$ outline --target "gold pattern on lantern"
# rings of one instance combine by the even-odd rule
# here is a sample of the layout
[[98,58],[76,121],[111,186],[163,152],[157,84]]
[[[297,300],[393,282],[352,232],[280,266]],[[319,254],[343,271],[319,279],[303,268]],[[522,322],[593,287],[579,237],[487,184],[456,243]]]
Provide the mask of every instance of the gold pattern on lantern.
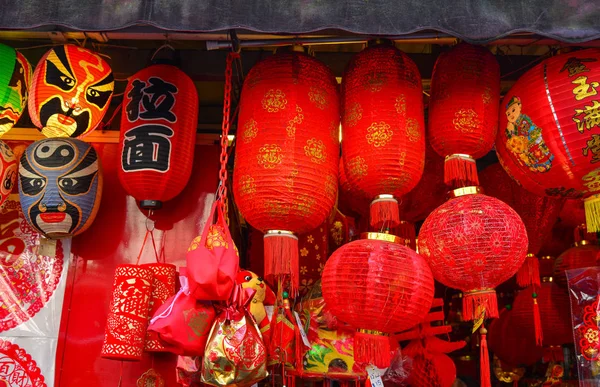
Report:
[[582,177],[583,184],[587,187],[589,193],[590,192],[599,192],[600,190],[600,168],[594,170]]
[[267,214],[271,217],[284,217],[289,215],[290,210],[288,206],[281,202],[271,200],[271,201],[266,202],[266,206]]
[[335,121],[332,121],[330,124],[329,130],[330,134],[331,137],[334,142],[339,145],[340,139],[340,128],[339,123],[337,126]]
[[274,113],[280,110],[284,110],[287,104],[287,100],[285,95],[282,90],[276,89],[270,89],[265,95],[262,100],[262,107],[270,113]]
[[260,165],[267,169],[272,169],[281,163],[283,158],[282,149],[278,145],[274,144],[266,144],[259,149],[259,153],[257,156],[259,166]]
[[292,207],[292,211],[306,217],[310,216],[313,210],[312,208],[315,203],[315,199],[311,196],[307,195],[299,195],[296,201]]
[[367,133],[366,137],[368,144],[372,145],[375,147],[383,147],[391,141],[393,135],[393,131],[390,127],[390,125],[382,121],[383,122],[375,122],[367,129]]
[[365,82],[363,82],[366,88],[372,92],[376,92],[381,91],[386,82],[385,74],[379,71],[373,71],[366,74],[365,78]]
[[404,187],[408,182],[409,184],[410,178],[405,174],[403,174],[398,177],[387,177],[381,180],[379,184],[380,188],[382,192],[390,194]]
[[229,247],[227,242],[225,239],[225,233],[222,227],[218,225],[211,225],[209,228],[206,241],[206,248],[211,251],[215,248],[219,247],[223,247],[227,250]]
[[361,156],[357,156],[352,159],[348,161],[348,170],[347,172],[349,176],[356,180],[359,180],[366,176],[368,171],[368,166],[365,161]]
[[335,198],[336,197],[337,189],[337,180],[336,176],[332,175],[328,175],[325,180],[325,192],[327,196],[331,198]]
[[491,90],[489,87],[486,87],[482,96],[483,103],[486,105],[488,105],[490,104],[492,99]]
[[405,165],[406,156],[406,152],[404,151],[400,153],[399,165],[402,167],[406,166]]
[[349,108],[345,111],[344,122],[346,124],[350,127],[351,127],[355,126],[362,117],[363,111],[361,106],[358,102],[354,102],[356,103],[351,104]]
[[244,130],[242,135],[242,139],[245,143],[249,143],[257,136],[258,132],[258,128],[257,123],[254,119],[251,119],[245,123],[244,126]]
[[309,94],[309,100],[314,103],[316,107],[322,110],[323,110],[329,105],[328,96],[326,90],[319,88],[313,86],[314,87],[311,87],[308,96]]
[[412,118],[410,118],[406,120],[406,135],[409,141],[412,142],[417,142],[421,138],[421,134],[419,128],[419,124],[417,120]]
[[296,162],[294,162],[294,168],[291,170],[289,175],[285,179],[285,185],[289,192],[294,192],[294,182],[299,173]]
[[397,113],[403,115],[407,114],[406,113],[406,99],[404,94],[399,94],[401,95],[397,97],[395,101],[395,108]]
[[472,133],[476,131],[480,124],[479,118],[477,113],[472,109],[461,109],[455,113],[453,123],[455,128],[462,133]]
[[295,138],[296,128],[296,126],[301,124],[303,122],[304,118],[303,112],[301,108],[297,105],[295,106],[296,114],[293,119],[292,119],[288,122],[288,126],[286,128],[287,135],[291,138]]
[[342,222],[338,220],[339,221],[335,221],[330,230],[330,234],[336,246],[341,246],[343,242],[343,224]]
[[311,138],[313,139],[309,139],[304,147],[304,151],[306,156],[310,157],[313,163],[322,164],[326,161],[327,155],[324,142],[315,138]]
[[190,245],[188,249],[188,252],[195,250],[199,247],[200,247],[201,241],[201,236],[198,236],[194,238]]
[[256,193],[256,186],[255,181],[253,177],[249,175],[243,175],[240,179],[240,190],[242,195],[250,195]]

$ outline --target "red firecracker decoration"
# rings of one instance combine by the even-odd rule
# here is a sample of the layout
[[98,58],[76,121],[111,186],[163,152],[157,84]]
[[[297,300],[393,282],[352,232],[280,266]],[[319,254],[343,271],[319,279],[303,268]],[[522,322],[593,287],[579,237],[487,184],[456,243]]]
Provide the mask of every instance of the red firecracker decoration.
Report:
[[349,182],[364,199],[371,201],[370,212],[370,222],[373,227],[379,229],[396,226],[400,220],[397,200],[416,186],[423,173],[425,158],[425,132],[421,78],[417,66],[408,56],[391,45],[378,44],[364,50],[353,58],[344,74],[342,86],[342,103],[343,107],[342,126],[342,141],[344,169]]
[[388,334],[408,329],[421,322],[428,312],[433,302],[434,284],[431,271],[424,259],[413,250],[399,244],[399,238],[389,234],[368,233],[367,238],[351,242],[337,249],[326,263],[322,278],[322,294],[328,308],[334,316],[358,330],[355,335],[354,350],[355,360],[360,363],[371,364],[384,369],[390,365],[390,346]]
[[593,241],[577,238],[575,245],[561,254],[554,262],[553,279],[559,286],[566,290],[567,286],[567,280],[565,271],[568,270],[597,266],[599,262],[598,256],[600,252],[600,247]]
[[140,360],[143,352],[148,321],[149,302],[152,294],[153,271],[148,268],[130,264],[124,264],[117,267],[114,280],[111,306],[108,315],[106,326],[106,332],[101,357],[118,360]]
[[542,246],[551,234],[552,228],[558,219],[564,200],[560,198],[553,198],[536,195],[527,191],[507,175],[500,164],[495,164],[485,169],[481,174],[481,183],[486,192],[511,206],[521,218],[526,227],[529,244],[528,254],[525,263],[517,273],[517,282],[520,287],[526,287],[532,285],[541,286],[538,255]]
[[552,57],[542,62],[523,75],[505,96],[501,105],[500,126],[496,142],[496,150],[504,168],[526,189],[536,194],[572,198],[586,198],[586,215],[588,229],[593,232],[600,231],[600,169],[597,163],[600,162],[600,130],[595,116],[600,106],[600,100],[597,95],[600,84],[600,49],[588,49]]
[[186,74],[174,66],[159,64],[145,68],[130,77],[124,96],[120,130],[121,166],[118,171],[120,182],[128,193],[139,201],[142,208],[157,209],[162,206],[162,202],[171,200],[183,190],[190,177],[193,163],[198,111],[198,97],[194,83]]
[[477,171],[475,160],[487,154],[492,148],[497,131],[497,119],[500,91],[500,68],[494,56],[484,47],[461,43],[448,52],[440,55],[436,62],[432,76],[429,109],[428,138],[437,153],[445,158],[445,180],[448,185],[455,187],[459,186],[478,185]]
[[[153,274],[151,299],[149,301],[149,308],[148,319],[151,319],[162,304],[169,298],[175,294],[176,278],[177,269],[175,265],[163,263],[153,263],[141,266],[151,270]],[[162,344],[158,338],[158,334],[147,330],[144,351],[157,352],[169,352]]]
[[290,278],[292,295],[298,287],[298,240],[296,235],[314,229],[326,220],[334,205],[337,194],[337,181],[339,154],[339,101],[336,81],[331,71],[323,64],[311,57],[297,52],[277,54],[264,60],[252,68],[245,80],[240,103],[238,136],[233,185],[235,200],[244,218],[254,227],[265,233],[265,278],[271,282],[277,278]]

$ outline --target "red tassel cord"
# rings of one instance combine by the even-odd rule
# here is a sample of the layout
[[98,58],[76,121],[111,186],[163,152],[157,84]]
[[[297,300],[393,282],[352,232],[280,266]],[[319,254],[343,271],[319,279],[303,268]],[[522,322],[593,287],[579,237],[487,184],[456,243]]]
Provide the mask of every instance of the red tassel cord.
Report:
[[463,319],[466,321],[474,320],[477,316],[477,311],[478,307],[484,308],[487,318],[498,318],[499,316],[495,289],[483,289],[478,291],[465,292],[463,296]]
[[543,346],[543,331],[541,321],[541,317],[539,307],[537,300],[537,293],[535,293],[535,286],[532,294],[533,302],[533,312],[534,324],[536,340],[536,346]]
[[533,285],[541,288],[540,274],[539,269],[539,261],[537,257],[533,254],[528,254],[526,259],[524,263],[519,270],[516,277],[518,286],[524,288]]
[[399,208],[398,201],[391,195],[379,195],[376,199],[371,202],[370,209],[370,225],[376,230],[381,231],[385,228],[393,228],[398,226],[400,222],[399,215]]
[[476,164],[475,160],[468,155],[462,154],[455,154],[447,156],[446,155],[444,167],[445,168],[444,175],[445,184],[453,188],[459,188],[469,186],[479,186],[479,183]]
[[416,233],[415,226],[413,223],[405,221],[401,221],[396,229],[396,235],[400,237],[403,241],[405,246],[412,248],[414,251],[416,248]]
[[487,335],[487,331],[483,325],[480,329],[480,369],[481,387],[491,387],[491,376],[489,359],[489,355],[486,336]]
[[370,364],[382,369],[389,367],[391,363],[391,351],[389,339],[389,336],[382,333],[365,330],[358,330],[354,336],[354,357],[356,362],[368,365]]
[[299,287],[299,262],[298,239],[294,234],[288,231],[270,230],[264,235],[264,254],[265,264],[264,268],[265,278],[272,284],[277,283],[277,279],[285,279],[289,280],[290,298],[296,298]]

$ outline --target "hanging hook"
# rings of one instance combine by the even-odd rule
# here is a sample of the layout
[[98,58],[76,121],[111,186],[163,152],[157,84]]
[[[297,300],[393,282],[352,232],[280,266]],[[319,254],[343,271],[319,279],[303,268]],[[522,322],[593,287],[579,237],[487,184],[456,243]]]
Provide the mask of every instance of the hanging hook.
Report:
[[155,222],[150,219],[153,213],[153,210],[150,209],[146,218],[145,225],[148,232],[153,232],[155,228]]
[[229,32],[231,39],[231,43],[232,51],[239,54],[241,51],[241,44],[236,32],[233,28],[232,30],[229,31]]
[[153,54],[151,58],[151,61],[154,60],[154,59],[158,53],[164,49],[169,49],[174,52],[177,50],[169,43],[170,41],[168,35],[169,34],[165,34],[165,42],[158,48],[156,50]]

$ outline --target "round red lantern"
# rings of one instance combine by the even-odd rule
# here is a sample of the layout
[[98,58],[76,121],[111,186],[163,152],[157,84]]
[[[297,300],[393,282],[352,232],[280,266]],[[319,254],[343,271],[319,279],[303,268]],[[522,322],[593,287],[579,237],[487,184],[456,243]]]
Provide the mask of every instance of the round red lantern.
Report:
[[597,266],[599,262],[598,255],[600,252],[600,247],[596,244],[594,242],[583,239],[575,242],[575,246],[570,248],[562,253],[554,262],[553,279],[558,285],[564,289],[567,289],[567,280],[565,271],[575,269]]
[[110,104],[114,88],[114,79],[112,71],[108,63],[98,54],[85,48],[70,44],[52,48],[40,60],[34,72],[28,100],[29,115],[35,126],[47,137],[80,137],[88,134],[100,124]]
[[355,335],[354,348],[354,355],[357,362],[372,364],[380,368],[388,367],[390,363],[390,352],[388,334],[408,329],[422,321],[429,311],[433,302],[434,288],[433,276],[429,267],[423,258],[410,248],[400,245],[400,239],[390,234],[368,233],[365,239],[357,240],[344,245],[336,250],[326,263],[322,276],[322,294],[328,309],[334,316],[358,330]]
[[512,310],[505,309],[500,312],[500,316],[491,323],[489,330],[489,348],[502,362],[511,367],[528,366],[532,365],[542,358],[543,354],[542,348],[537,346],[533,332],[525,332],[518,329],[515,324],[515,317]]
[[398,199],[416,186],[423,173],[425,158],[425,127],[424,123],[421,79],[417,66],[408,56],[391,45],[377,44],[354,56],[344,74],[342,85],[342,103],[343,107],[342,124],[342,153],[344,166],[348,181],[360,195],[371,202],[371,225],[376,228],[393,227],[399,223]]
[[539,195],[557,196],[571,198],[586,198],[586,213],[588,229],[593,232],[600,231],[600,164],[600,127],[595,116],[600,106],[597,90],[600,86],[600,49],[589,49],[551,57],[537,65],[522,76],[505,96],[500,114],[500,127],[496,141],[496,150],[504,168],[526,189]]
[[528,244],[525,226],[516,212],[506,204],[495,198],[477,193],[476,187],[467,187],[453,191],[453,195],[462,195],[448,201],[432,212],[422,225],[418,239],[419,251],[430,264],[435,279],[447,286],[463,290],[463,319],[471,320],[481,317],[475,312],[479,306],[486,317],[498,317],[497,301],[494,288],[514,275],[525,260]]
[[193,164],[198,111],[198,97],[194,83],[186,74],[173,65],[158,64],[147,67],[130,77],[124,96],[120,133],[121,166],[118,170],[120,182],[128,193],[138,200],[142,208],[155,209],[161,208],[163,202],[173,199],[184,189],[190,177]]
[[500,92],[500,70],[497,61],[487,48],[461,43],[448,52],[438,56],[432,75],[429,109],[428,138],[435,151],[445,159],[445,180],[447,184],[455,186],[478,185],[476,159],[484,156],[492,149],[498,126],[497,117]]
[[237,145],[233,184],[234,196],[240,212],[251,225],[265,233],[265,278],[272,282],[276,277],[291,279],[292,294],[298,287],[298,240],[296,234],[311,231],[323,223],[333,208],[337,196],[339,151],[339,101],[336,79],[326,66],[310,56],[297,52],[276,54],[260,62],[252,68],[245,80],[240,103]]

